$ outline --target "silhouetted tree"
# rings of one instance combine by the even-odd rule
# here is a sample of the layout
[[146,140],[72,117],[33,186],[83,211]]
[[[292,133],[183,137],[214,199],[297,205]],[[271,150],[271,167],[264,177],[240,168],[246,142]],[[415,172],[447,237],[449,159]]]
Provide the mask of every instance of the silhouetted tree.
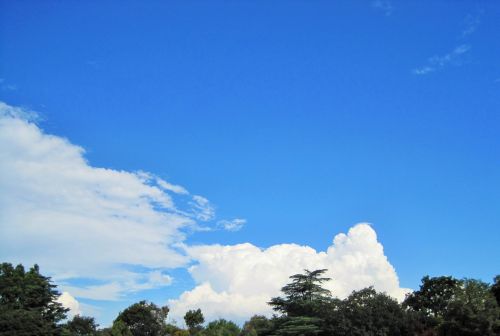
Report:
[[185,314],[184,319],[187,326],[191,335],[195,334],[201,330],[201,325],[205,320],[200,308],[196,310],[190,310]]
[[95,323],[95,319],[93,317],[89,317],[85,316],[76,315],[64,325],[65,334],[73,336],[88,336],[95,335],[97,331],[98,324]]
[[41,276],[38,265],[34,265],[27,273],[21,264],[14,268],[10,263],[2,263],[0,266],[0,335],[14,335],[18,336],[27,335],[60,335],[62,328],[57,324],[66,317],[66,313],[69,309],[64,308],[57,300],[60,294],[55,288],[57,287],[52,284],[49,277]]
[[132,305],[119,314],[114,323],[123,322],[131,332],[133,336],[156,336],[161,335],[165,327],[165,322],[168,312],[168,307],[159,307],[153,303],[149,303],[145,301],[141,301]]
[[210,322],[204,330],[200,334],[204,336],[238,336],[241,331],[239,327],[234,323],[230,321],[224,319],[221,319]]

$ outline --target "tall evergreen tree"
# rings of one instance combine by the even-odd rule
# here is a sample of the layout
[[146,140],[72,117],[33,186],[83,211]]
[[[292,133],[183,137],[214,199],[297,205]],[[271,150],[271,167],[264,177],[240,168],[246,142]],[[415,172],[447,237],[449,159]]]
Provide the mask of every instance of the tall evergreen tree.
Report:
[[2,263],[0,266],[0,335],[4,336],[11,335],[23,336],[34,335],[60,335],[62,328],[57,324],[66,317],[66,313],[69,309],[64,308],[57,300],[60,294],[56,289],[56,285],[52,284],[50,278],[40,274],[38,265],[34,265],[27,273],[23,266],[19,265],[14,268],[11,263]]
[[313,271],[305,270],[305,274],[296,274],[289,277],[293,281],[285,286],[280,290],[284,293],[284,297],[273,297],[269,303],[275,311],[277,311],[290,317],[297,316],[309,316],[314,317],[317,310],[331,299],[331,292],[321,286],[324,282],[331,280],[329,278],[321,276],[328,270],[324,269],[320,269]]
[[305,270],[304,274],[297,274],[290,276],[291,282],[283,287],[282,290],[284,297],[273,297],[269,303],[275,311],[282,313],[282,317],[273,320],[274,328],[270,335],[316,335],[322,333],[324,328],[324,319],[320,318],[324,315],[324,310],[332,300],[330,291],[322,287],[322,284],[331,278],[321,276],[328,270],[324,269],[321,269],[313,271]]

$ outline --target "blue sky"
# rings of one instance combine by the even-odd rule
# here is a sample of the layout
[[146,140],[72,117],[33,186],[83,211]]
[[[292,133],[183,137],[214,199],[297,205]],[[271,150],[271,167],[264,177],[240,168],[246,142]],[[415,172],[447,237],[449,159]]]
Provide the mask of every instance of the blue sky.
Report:
[[[0,100],[12,108],[37,111],[39,132],[54,135],[84,148],[88,166],[127,172],[145,171],[188,190],[189,194],[175,193],[176,204],[192,204],[195,194],[208,199],[214,215],[203,221],[197,212],[187,216],[198,224],[182,228],[183,238],[175,242],[186,246],[247,243],[263,248],[291,242],[325,252],[335,236],[362,222],[371,223],[402,288],[417,288],[422,276],[447,274],[491,280],[498,272],[500,224],[500,62],[500,4],[494,1],[270,1],[177,1],[125,2],[101,1],[0,1]],[[188,272],[187,266],[205,261],[198,251],[190,253],[191,262],[161,266],[150,260],[132,265],[137,274],[153,269],[171,277],[171,285],[151,285],[150,289],[125,290],[117,300],[94,300],[68,292],[106,325],[120,309],[143,297],[162,304],[203,283],[213,281]],[[60,281],[75,287],[107,281],[80,276]],[[222,229],[221,220],[245,223],[239,231]],[[7,248],[0,250],[5,257],[16,255]],[[11,224],[6,216],[1,224],[4,231]],[[27,235],[17,238],[29,248]]]

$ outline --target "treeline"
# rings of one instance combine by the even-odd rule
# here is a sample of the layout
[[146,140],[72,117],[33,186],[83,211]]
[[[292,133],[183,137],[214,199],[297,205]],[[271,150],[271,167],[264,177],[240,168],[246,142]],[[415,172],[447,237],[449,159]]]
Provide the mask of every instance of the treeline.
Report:
[[272,318],[255,315],[241,327],[232,322],[222,319],[212,321],[204,326],[205,320],[201,309],[187,311],[184,317],[186,329],[165,322],[169,312],[168,307],[160,307],[151,302],[141,301],[128,307],[117,316],[111,327],[99,329],[93,317],[75,316],[67,321],[68,310],[56,301],[60,294],[49,278],[41,275],[37,264],[26,272],[22,265],[15,266],[4,262],[0,267],[0,335],[28,336],[33,335],[167,336],[229,336],[356,335],[426,335],[500,335],[500,276],[496,276],[492,285],[473,279],[457,279],[447,276],[423,278],[420,289],[410,293],[401,304],[384,293],[378,292],[371,287],[356,291],[343,300],[335,298],[322,285],[330,279],[323,276],[326,270],[307,271],[291,276],[291,282],[282,288],[282,296],[271,299],[269,303],[276,313]]

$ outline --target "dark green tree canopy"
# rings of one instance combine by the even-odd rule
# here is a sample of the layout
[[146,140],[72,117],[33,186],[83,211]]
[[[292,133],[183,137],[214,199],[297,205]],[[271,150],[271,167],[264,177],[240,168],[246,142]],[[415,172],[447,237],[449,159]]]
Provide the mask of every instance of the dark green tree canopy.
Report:
[[201,333],[201,335],[206,336],[238,336],[241,331],[239,327],[234,323],[230,321],[224,319],[221,319],[210,322],[207,326]]
[[165,320],[169,311],[168,307],[159,307],[153,303],[145,301],[141,301],[132,305],[119,314],[114,323],[123,322],[134,336],[160,336],[165,327]]
[[62,329],[56,324],[66,318],[66,313],[69,309],[64,308],[57,300],[60,294],[55,288],[57,287],[51,283],[50,278],[40,274],[38,265],[34,265],[27,273],[23,266],[19,265],[14,268],[10,263],[2,263],[0,266],[0,335],[59,335]]
[[337,332],[341,330],[347,335],[398,335],[407,334],[406,319],[405,311],[397,301],[386,294],[377,292],[372,286],[371,287],[352,292],[346,299],[339,303],[338,309]]
[[330,290],[324,289],[321,285],[325,282],[331,279],[321,276],[328,270],[324,269],[320,269],[313,271],[305,270],[303,274],[296,274],[289,277],[293,281],[282,288],[284,297],[273,297],[269,303],[274,310],[291,317],[296,316],[313,316],[318,308],[323,304],[327,303],[331,298]]
[[500,306],[500,275],[498,275],[494,278],[494,282],[492,286],[491,287],[491,291],[492,293],[495,297],[498,305]]
[[428,316],[436,318],[440,318],[444,315],[449,304],[455,295],[460,285],[460,281],[452,277],[448,276],[435,277],[431,278],[427,276],[422,277],[422,282],[420,289],[408,295],[404,302],[404,306],[409,307],[414,310],[421,312]]
[[88,336],[95,335],[97,331],[98,324],[96,324],[94,317],[91,317],[76,315],[64,325],[65,334],[75,336]]
[[185,314],[184,319],[186,324],[189,328],[193,328],[200,325],[205,322],[205,320],[200,308],[196,310],[190,310]]
[[240,336],[252,336],[261,335],[271,330],[272,326],[271,321],[267,317],[260,315],[253,315],[249,321],[245,322]]

